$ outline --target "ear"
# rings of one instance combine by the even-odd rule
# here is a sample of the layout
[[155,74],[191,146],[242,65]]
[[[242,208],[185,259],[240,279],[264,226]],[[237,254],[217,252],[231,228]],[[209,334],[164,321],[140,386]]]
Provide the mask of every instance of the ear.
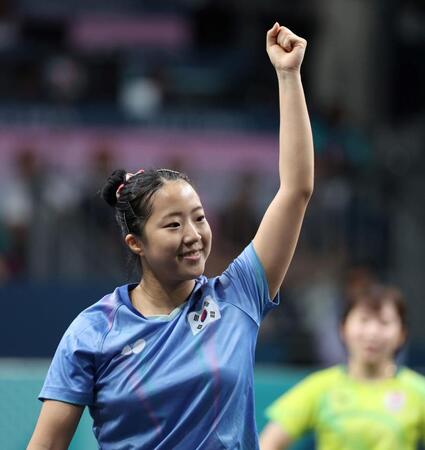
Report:
[[144,255],[143,254],[143,245],[141,239],[136,236],[132,234],[127,234],[125,237],[125,242],[131,251],[136,254],[140,256]]
[[399,342],[399,349],[404,346],[407,340],[407,330],[404,328],[403,327],[401,334]]

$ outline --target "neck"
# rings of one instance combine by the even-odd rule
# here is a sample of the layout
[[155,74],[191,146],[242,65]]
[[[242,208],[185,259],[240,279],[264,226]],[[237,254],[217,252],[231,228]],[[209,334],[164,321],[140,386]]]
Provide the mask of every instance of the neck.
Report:
[[167,314],[171,313],[174,309],[182,304],[187,300],[195,285],[195,280],[188,280],[172,286],[166,286],[160,283],[157,279],[146,274],[135,289],[131,290],[131,300],[134,307],[146,317],[154,315]]
[[378,362],[380,363],[370,364],[364,363],[350,359],[348,363],[348,372],[351,377],[360,380],[379,380],[391,378],[395,375],[396,371],[396,365],[393,360]]

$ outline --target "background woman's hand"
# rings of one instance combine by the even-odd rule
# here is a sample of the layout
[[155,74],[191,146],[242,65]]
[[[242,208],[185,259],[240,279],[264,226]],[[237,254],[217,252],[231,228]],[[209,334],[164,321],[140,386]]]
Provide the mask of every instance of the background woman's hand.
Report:
[[275,68],[279,72],[284,72],[299,71],[302,63],[307,44],[306,40],[292,33],[288,28],[281,26],[276,22],[272,28],[267,32],[266,41],[266,48],[270,59]]

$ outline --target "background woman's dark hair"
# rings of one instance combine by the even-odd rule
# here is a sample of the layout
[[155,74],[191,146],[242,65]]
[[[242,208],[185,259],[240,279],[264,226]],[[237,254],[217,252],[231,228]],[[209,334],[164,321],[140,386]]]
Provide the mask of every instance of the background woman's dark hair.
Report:
[[[130,233],[138,236],[143,239],[144,228],[146,223],[152,212],[152,198],[157,191],[168,181],[172,181],[183,180],[192,185],[190,179],[183,173],[167,169],[152,169],[133,175],[126,181],[127,172],[122,169],[114,171],[108,178],[105,184],[101,190],[101,196],[109,205],[115,208],[115,216],[123,238]],[[117,198],[117,191],[121,184],[123,186],[119,192],[119,198]],[[140,262],[136,255],[132,255]]]
[[388,286],[379,284],[373,284],[365,288],[354,293],[346,298],[341,318],[341,324],[343,325],[346,321],[349,314],[354,308],[360,305],[363,305],[372,310],[377,312],[382,308],[384,304],[389,303],[393,304],[398,314],[402,324],[403,329],[407,331],[407,319],[406,302],[400,290],[392,286]]

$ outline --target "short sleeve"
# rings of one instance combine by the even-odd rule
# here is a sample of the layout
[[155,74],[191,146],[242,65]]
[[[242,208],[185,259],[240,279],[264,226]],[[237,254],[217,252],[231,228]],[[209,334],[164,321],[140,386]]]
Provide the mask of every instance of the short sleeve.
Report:
[[91,405],[93,402],[94,380],[95,367],[93,347],[97,341],[93,331],[88,327],[81,332],[72,324],[62,338],[56,351],[49,369],[42,389],[39,396],[39,400],[56,400],[81,405]]
[[269,420],[279,424],[282,428],[292,439],[296,440],[306,433],[314,429],[316,420],[316,404],[319,394],[319,390],[313,378],[309,377],[297,385],[284,394],[273,403],[269,407],[266,411],[266,415]]
[[238,257],[229,266],[218,279],[227,292],[227,287],[232,287],[226,295],[225,301],[233,304],[241,309],[245,312],[259,325],[262,319],[268,311],[279,304],[279,294],[273,299],[270,298],[268,284],[263,267],[256,253],[252,243],[250,243]]

